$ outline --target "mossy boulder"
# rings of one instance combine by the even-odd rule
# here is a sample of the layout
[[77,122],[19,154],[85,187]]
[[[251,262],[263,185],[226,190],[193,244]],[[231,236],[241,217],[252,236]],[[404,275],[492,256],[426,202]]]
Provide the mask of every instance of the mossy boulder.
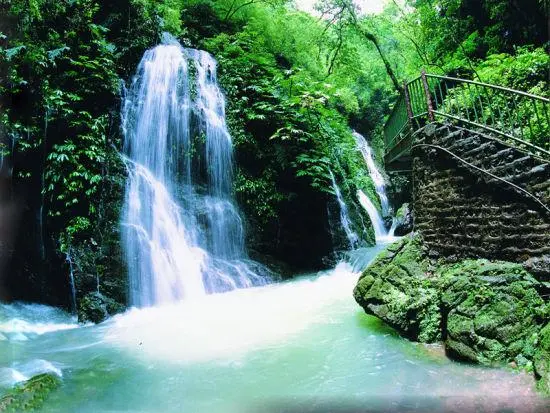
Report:
[[541,284],[518,264],[503,262],[491,262],[484,260],[468,260],[455,264],[443,265],[436,271],[441,293],[441,313],[445,321],[443,333],[447,351],[452,357],[487,364],[515,361],[519,366],[529,367],[533,358],[537,334],[540,330],[544,317],[544,303],[537,290]]
[[60,378],[53,374],[46,373],[35,376],[18,385],[0,399],[0,412],[5,413],[30,411],[34,411],[40,409],[52,391],[56,389],[60,386],[61,382]]
[[413,216],[412,211],[408,203],[404,203],[398,210],[395,216],[396,224],[394,234],[398,236],[402,236],[411,233],[413,229]]
[[419,238],[406,237],[390,246],[376,258],[374,262],[363,272],[354,291],[354,296],[358,304],[362,306],[366,313],[377,316],[396,329],[405,336],[415,341],[428,342],[438,341],[441,337],[439,302],[437,287],[431,274],[428,261],[422,257]]
[[543,392],[550,396],[550,322],[547,322],[545,327],[540,331],[538,339],[538,345],[535,353],[534,362],[534,368],[536,377],[539,379],[538,384],[538,388]]
[[100,323],[110,316],[124,311],[125,307],[116,301],[98,292],[87,293],[78,304],[78,320],[81,322],[85,322]]
[[404,238],[386,248],[362,274],[354,290],[354,297],[367,313],[376,316],[394,328],[402,335],[410,339],[421,342],[444,341],[447,353],[452,358],[490,365],[512,363],[527,370],[533,370],[543,391],[550,393],[550,305],[543,300],[545,289],[544,282],[537,279],[520,264],[479,259],[450,263],[429,261],[423,253],[420,236]]

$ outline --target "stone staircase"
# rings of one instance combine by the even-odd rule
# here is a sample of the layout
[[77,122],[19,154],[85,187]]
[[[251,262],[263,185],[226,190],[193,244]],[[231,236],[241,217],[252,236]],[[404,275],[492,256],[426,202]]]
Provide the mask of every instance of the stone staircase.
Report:
[[528,153],[488,135],[447,124],[434,123],[424,127],[415,134],[412,153],[413,159],[415,229],[422,233],[428,254],[434,259],[442,256],[453,259],[474,258],[498,259],[525,263],[529,269],[541,275],[546,281],[550,281],[550,161]]

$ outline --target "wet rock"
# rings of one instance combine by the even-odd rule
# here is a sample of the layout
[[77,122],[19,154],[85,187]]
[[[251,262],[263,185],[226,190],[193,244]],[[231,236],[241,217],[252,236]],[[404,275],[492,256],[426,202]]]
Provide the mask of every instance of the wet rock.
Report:
[[543,284],[519,264],[500,261],[476,260],[466,260],[455,263],[428,260],[429,250],[423,249],[421,239],[418,233],[414,238],[406,237],[390,246],[377,257],[361,276],[354,290],[354,297],[367,313],[376,316],[394,328],[402,335],[412,340],[423,342],[444,341],[447,354],[452,358],[490,365],[510,364],[530,371],[534,369],[540,381],[539,387],[548,393],[550,380],[550,305],[542,299]]
[[393,224],[393,217],[389,216],[385,216],[383,217],[384,227],[388,230],[389,230]]
[[396,329],[405,336],[415,341],[430,342],[439,340],[441,336],[438,293],[428,271],[428,261],[422,257],[418,238],[407,237],[391,245],[364,271],[354,291],[354,296],[357,302],[362,306],[366,313],[377,316]]
[[79,322],[85,322],[100,323],[110,316],[124,311],[124,306],[112,299],[98,292],[87,293],[79,303],[78,310],[78,318]]
[[53,391],[59,387],[61,383],[60,378],[53,374],[47,373],[40,374],[18,385],[0,399],[0,412],[11,413],[30,411],[35,411],[41,408],[49,395]]
[[532,274],[538,279],[544,281],[550,281],[550,255],[546,255],[539,257],[534,257],[527,260],[524,264],[524,268]]
[[528,367],[533,359],[535,340],[543,319],[544,303],[538,292],[539,282],[518,264],[502,262],[491,262],[484,260],[468,260],[459,263],[440,267],[438,276],[441,294],[441,311],[445,324],[445,342],[448,353],[455,358],[487,364],[515,361],[519,367]]
[[403,236],[413,231],[413,217],[412,212],[408,203],[404,203],[399,209],[396,214],[395,218],[396,222],[395,235],[399,236]]

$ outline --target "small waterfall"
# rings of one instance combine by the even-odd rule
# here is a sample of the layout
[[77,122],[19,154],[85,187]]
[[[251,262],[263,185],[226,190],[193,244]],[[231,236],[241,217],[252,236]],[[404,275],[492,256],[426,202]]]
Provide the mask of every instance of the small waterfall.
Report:
[[383,176],[376,166],[372,152],[372,148],[368,144],[364,136],[356,132],[352,132],[356,142],[356,144],[362,155],[368,168],[370,176],[372,179],[376,189],[376,191],[381,203],[383,217],[389,215],[390,211],[389,203],[385,189],[385,181]]
[[233,178],[233,164],[232,141],[226,126],[224,97],[217,83],[215,59],[206,52],[182,47],[172,36],[165,34],[162,43],[144,54],[125,99],[122,110],[122,124],[125,140],[125,158],[129,171],[122,221],[123,241],[129,272],[130,296],[132,305],[147,306],[200,296],[211,293],[267,283],[267,270],[260,265],[248,260],[245,249],[243,224],[232,194]]
[[[385,189],[385,182],[383,176],[375,164],[371,148],[365,138],[357,132],[353,132],[356,142],[357,147],[360,151],[366,164],[374,184],[376,192],[380,200],[382,213],[385,216],[389,215],[390,211],[389,203]],[[375,237],[377,242],[389,240],[393,237],[396,223],[394,219],[389,232],[386,228],[384,222],[380,213],[373,203],[363,191],[359,190],[357,196],[360,203],[367,212],[371,220],[375,233]]]
[[66,254],[66,262],[68,263],[69,267],[69,284],[71,292],[71,309],[73,314],[77,314],[77,310],[76,291],[75,285],[73,268],[72,257],[71,259],[70,252]]
[[385,227],[384,222],[377,208],[363,191],[359,190],[357,194],[358,199],[361,205],[367,212],[371,220],[375,233],[375,238],[377,242],[389,236],[389,234]]
[[358,247],[359,238],[357,234],[352,230],[348,210],[343,198],[340,190],[336,182],[333,172],[329,168],[329,171],[332,183],[332,186],[338,202],[340,211],[340,221],[345,233],[351,248],[354,249]]

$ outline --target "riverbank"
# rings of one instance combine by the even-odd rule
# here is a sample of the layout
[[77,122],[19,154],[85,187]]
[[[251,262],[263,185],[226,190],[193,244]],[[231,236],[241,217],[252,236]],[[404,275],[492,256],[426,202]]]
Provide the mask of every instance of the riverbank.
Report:
[[545,393],[550,393],[550,350],[549,304],[544,298],[544,283],[528,272],[521,265],[501,261],[491,262],[487,260],[465,260],[458,262],[430,261],[425,255],[420,235],[406,237],[387,247],[362,274],[354,290],[354,297],[367,313],[378,317],[396,329],[402,335],[410,340],[424,343],[443,342],[448,357],[489,366],[508,365],[520,368],[533,373],[538,381],[538,389]]

